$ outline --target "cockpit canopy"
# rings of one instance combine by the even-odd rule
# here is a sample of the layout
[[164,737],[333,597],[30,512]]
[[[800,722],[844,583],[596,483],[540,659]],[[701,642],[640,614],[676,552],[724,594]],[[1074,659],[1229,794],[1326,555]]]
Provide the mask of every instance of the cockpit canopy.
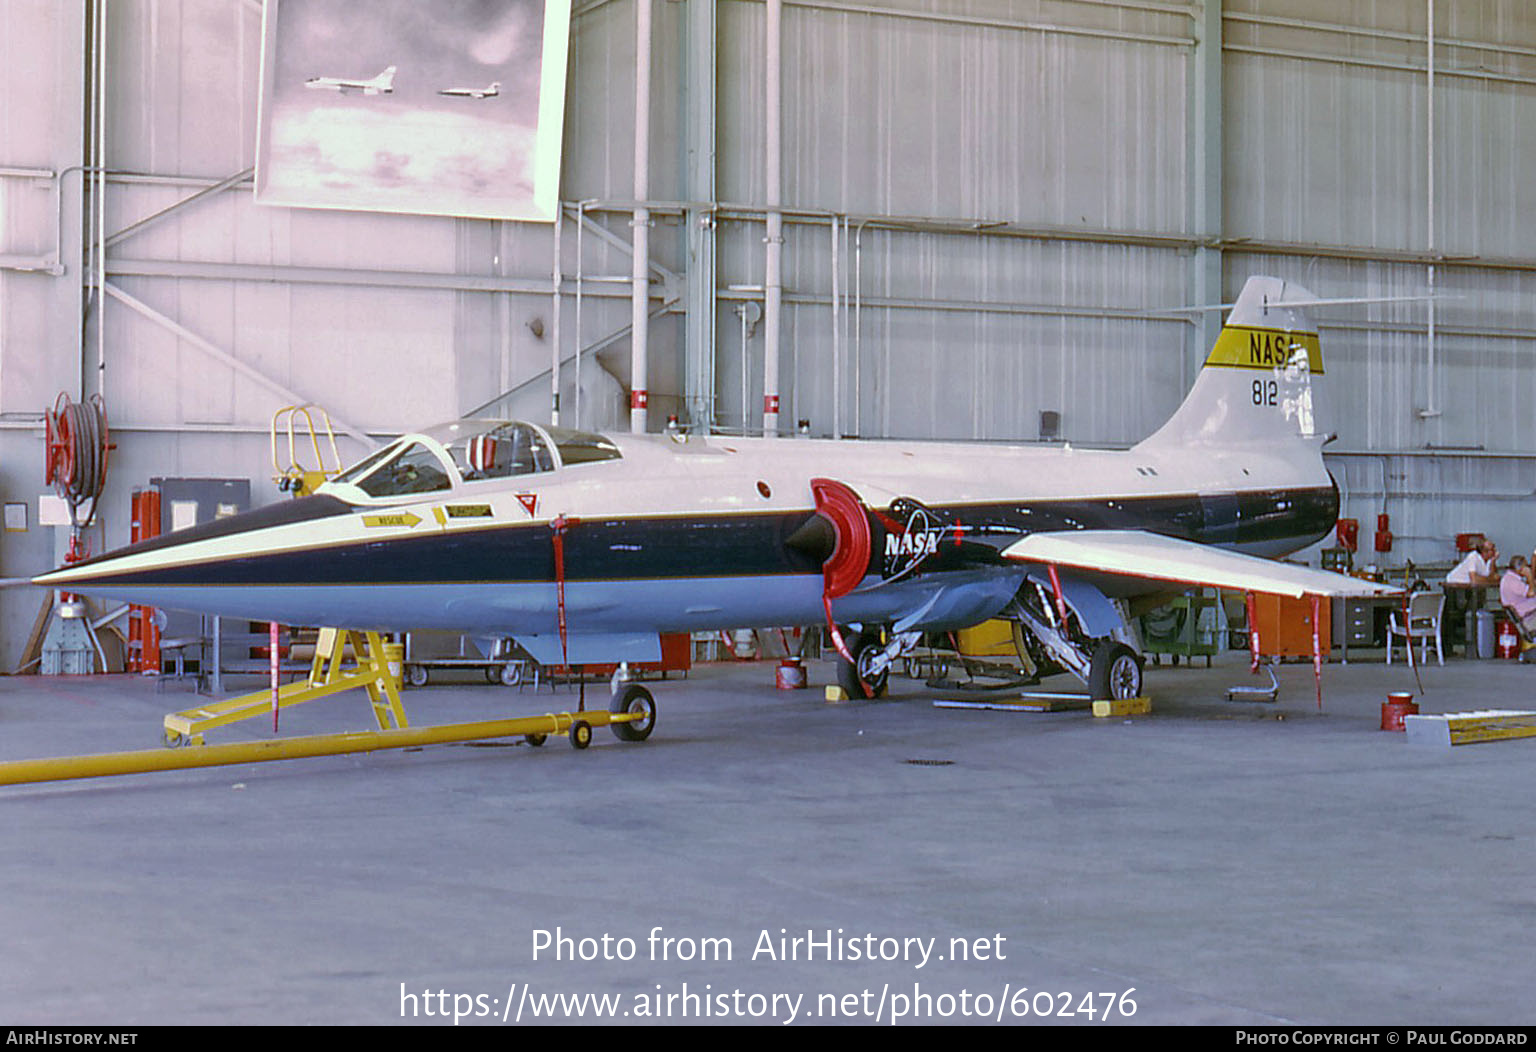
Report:
[[528,423],[487,420],[460,420],[397,439],[331,480],[333,485],[353,486],[371,498],[386,498],[449,490],[461,483],[471,483],[554,471],[583,464],[622,458],[618,446],[600,435],[556,427],[542,427]]

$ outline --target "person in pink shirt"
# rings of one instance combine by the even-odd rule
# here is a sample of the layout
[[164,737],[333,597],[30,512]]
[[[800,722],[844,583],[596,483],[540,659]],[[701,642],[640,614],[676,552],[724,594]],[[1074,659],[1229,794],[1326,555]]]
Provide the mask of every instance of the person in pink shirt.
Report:
[[1533,577],[1531,564],[1522,556],[1514,556],[1500,581],[1500,600],[1502,605],[1514,612],[1529,632],[1536,633],[1536,582]]

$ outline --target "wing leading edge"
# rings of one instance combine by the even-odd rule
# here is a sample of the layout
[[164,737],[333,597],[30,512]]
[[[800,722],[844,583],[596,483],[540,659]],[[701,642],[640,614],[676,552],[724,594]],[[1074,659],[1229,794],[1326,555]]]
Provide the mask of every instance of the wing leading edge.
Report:
[[1306,595],[1351,598],[1396,594],[1400,589],[1323,570],[1289,564],[1135,530],[1083,530],[1032,533],[1003,549],[1002,555],[1011,560],[1054,564],[1060,566],[1194,586],[1276,594],[1298,598]]

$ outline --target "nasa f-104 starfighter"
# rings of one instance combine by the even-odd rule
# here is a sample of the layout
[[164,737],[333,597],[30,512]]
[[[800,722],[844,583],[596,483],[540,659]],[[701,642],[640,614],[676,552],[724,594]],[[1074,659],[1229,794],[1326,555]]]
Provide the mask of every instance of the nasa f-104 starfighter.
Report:
[[500,93],[501,82],[495,80],[483,88],[465,87],[456,87],[440,89],[437,94],[441,96],[465,98],[480,100],[497,97]]
[[995,617],[1015,621],[1030,649],[1086,681],[1095,697],[1124,698],[1141,694],[1142,666],[1123,600],[1198,586],[1300,597],[1379,595],[1382,585],[1274,560],[1316,542],[1334,526],[1340,495],[1320,456],[1326,436],[1313,413],[1324,369],[1317,332],[1303,311],[1313,295],[1281,278],[1249,278],[1186,400],[1159,430],[1127,451],[896,441],[791,440],[676,434],[607,436],[523,422],[463,420],[401,437],[304,497],[136,544],[44,575],[36,584],[148,605],[291,624],[382,630],[439,629],[481,637],[510,637],[548,666],[659,659],[658,633],[827,623],[839,652],[840,680],[857,696],[879,693],[891,665],[928,633],[960,629]]

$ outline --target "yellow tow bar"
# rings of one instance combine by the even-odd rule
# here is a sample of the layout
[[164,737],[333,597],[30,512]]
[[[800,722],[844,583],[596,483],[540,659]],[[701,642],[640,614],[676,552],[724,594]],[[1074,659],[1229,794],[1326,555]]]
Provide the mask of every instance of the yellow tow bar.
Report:
[[648,691],[632,684],[614,704],[622,711],[587,710],[429,727],[376,730],[175,749],[156,749],[0,763],[0,785],[32,783],[354,753],[523,735],[529,745],[542,745],[549,734],[567,734],[574,748],[587,748],[595,726],[611,725],[621,740],[640,741],[648,737],[655,723],[655,704]]

